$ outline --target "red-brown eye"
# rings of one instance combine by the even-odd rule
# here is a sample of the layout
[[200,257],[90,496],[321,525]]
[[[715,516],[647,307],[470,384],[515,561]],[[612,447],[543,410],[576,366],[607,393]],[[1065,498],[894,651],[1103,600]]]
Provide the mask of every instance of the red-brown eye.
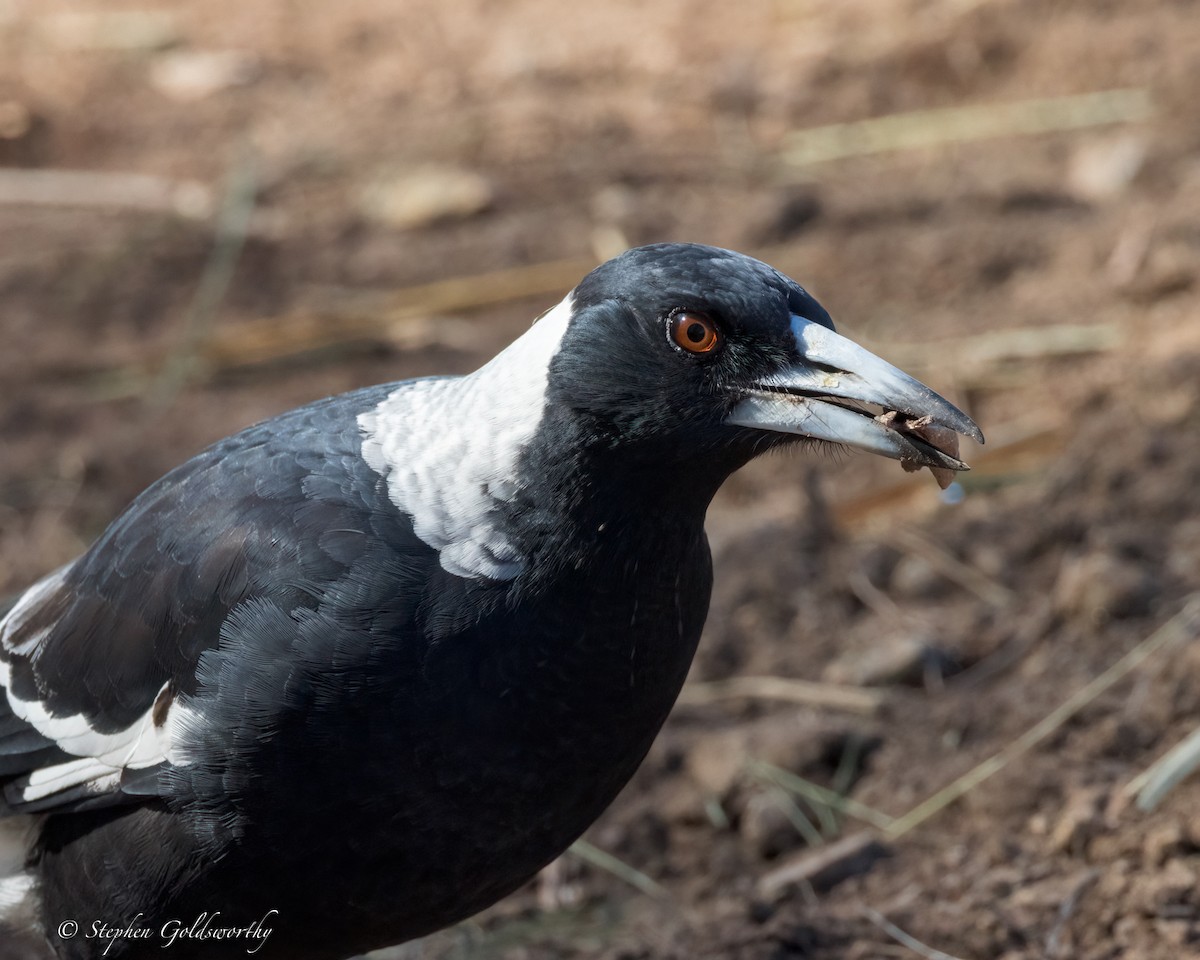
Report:
[[720,333],[713,321],[698,313],[680,312],[671,317],[669,323],[669,331],[673,344],[692,354],[706,354],[714,350],[720,342]]

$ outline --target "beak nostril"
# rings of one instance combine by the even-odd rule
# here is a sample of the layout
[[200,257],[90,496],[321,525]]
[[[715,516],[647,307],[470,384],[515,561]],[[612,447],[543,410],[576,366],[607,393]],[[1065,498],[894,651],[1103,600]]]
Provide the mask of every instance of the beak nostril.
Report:
[[846,373],[846,371],[838,367],[818,361],[812,360],[805,360],[808,365],[822,372],[841,375]]

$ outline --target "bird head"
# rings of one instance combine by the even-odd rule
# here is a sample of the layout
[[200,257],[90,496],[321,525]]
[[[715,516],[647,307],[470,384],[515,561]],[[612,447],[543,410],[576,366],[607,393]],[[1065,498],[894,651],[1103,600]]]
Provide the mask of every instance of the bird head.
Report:
[[580,283],[569,299],[569,319],[547,373],[547,398],[586,421],[592,434],[630,454],[643,449],[659,463],[705,460],[723,476],[765,449],[804,439],[842,444],[903,461],[908,466],[958,471],[968,469],[957,456],[957,445],[940,439],[961,434],[983,442],[981,431],[969,417],[928,387],[838,333],[825,309],[802,286],[761,261],[727,250],[692,244],[658,244],[633,249],[597,268]]

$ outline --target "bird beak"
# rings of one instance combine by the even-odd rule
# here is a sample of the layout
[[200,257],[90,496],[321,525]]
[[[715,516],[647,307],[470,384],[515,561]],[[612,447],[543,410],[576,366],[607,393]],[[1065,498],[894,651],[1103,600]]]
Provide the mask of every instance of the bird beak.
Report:
[[[939,437],[961,434],[982,443],[984,438],[977,425],[964,413],[922,383],[825,326],[794,315],[791,326],[801,361],[760,381],[734,409],[726,421],[733,425],[794,434],[850,445],[914,465],[960,471],[970,469],[957,456],[957,442],[943,443]],[[897,415],[876,417],[854,405],[854,401],[876,404]],[[938,437],[939,447],[929,441]]]

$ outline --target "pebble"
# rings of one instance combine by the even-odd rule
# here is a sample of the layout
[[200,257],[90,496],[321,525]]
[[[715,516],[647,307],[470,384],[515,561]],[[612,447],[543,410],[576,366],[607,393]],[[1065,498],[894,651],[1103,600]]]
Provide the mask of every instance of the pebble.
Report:
[[882,637],[864,648],[849,650],[830,663],[823,672],[823,679],[828,683],[862,686],[884,686],[902,684],[921,684],[929,671],[940,671],[953,660],[946,653],[917,637],[894,634]]
[[1195,910],[1197,885],[1200,880],[1196,871],[1177,858],[1167,862],[1159,871],[1140,877],[1131,890],[1131,900],[1145,915],[1175,917],[1181,913],[1181,908]]
[[745,762],[748,757],[748,736],[741,728],[712,734],[696,742],[688,752],[685,763],[686,769],[699,788],[705,793],[721,798],[728,793],[743,771]]
[[1104,827],[1102,812],[1105,793],[1096,787],[1074,789],[1068,796],[1061,813],[1050,834],[1050,844],[1054,850],[1068,853],[1074,856],[1086,856],[1089,843]]
[[1062,564],[1054,590],[1055,607],[1060,613],[1083,619],[1090,624],[1104,623],[1109,620],[1146,615],[1158,591],[1158,582],[1135,562],[1105,551],[1093,551],[1067,558]]
[[1085,143],[1077,148],[1070,160],[1067,181],[1071,192],[1080,199],[1094,201],[1113,198],[1125,192],[1142,168],[1147,154],[1147,142],[1141,135],[1123,135]]
[[891,577],[891,590],[896,596],[913,599],[929,599],[946,593],[948,589],[947,582],[940,572],[926,559],[912,554],[903,554],[897,563]]
[[443,221],[469,218],[488,208],[494,200],[494,191],[488,180],[476,173],[461,168],[428,166],[396,170],[381,175],[359,192],[358,205],[361,212],[367,218],[394,228],[405,229],[417,228]]
[[773,859],[796,846],[801,842],[796,829],[776,798],[769,793],[760,793],[750,798],[742,813],[738,831],[757,856],[763,859]]
[[1156,827],[1148,831],[1144,839],[1142,847],[1143,860],[1146,865],[1160,867],[1188,847],[1188,843],[1182,825],[1173,821]]
[[149,78],[152,86],[165,95],[179,102],[196,102],[226,89],[251,83],[259,76],[260,66],[256,58],[244,52],[233,50],[181,50],[164,54],[155,59],[150,68]]

